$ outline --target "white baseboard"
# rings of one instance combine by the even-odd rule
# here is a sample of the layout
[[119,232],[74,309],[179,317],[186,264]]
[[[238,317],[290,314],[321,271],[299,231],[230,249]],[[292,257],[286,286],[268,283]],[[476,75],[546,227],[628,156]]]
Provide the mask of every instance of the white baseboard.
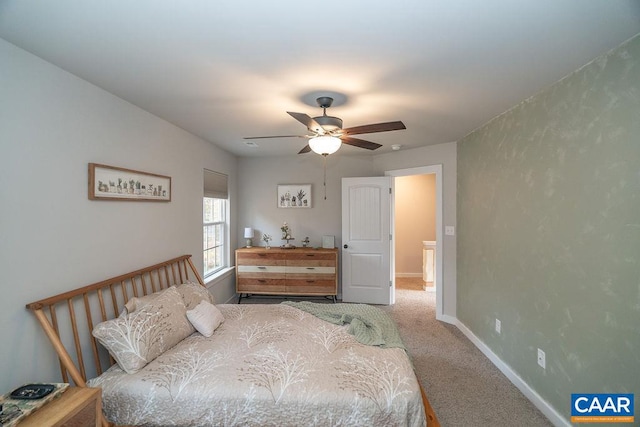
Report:
[[483,342],[469,329],[461,322],[457,318],[454,322],[447,322],[455,324],[462,333],[499,369],[525,396],[529,400],[557,427],[569,427],[572,425],[565,419],[551,406],[534,390],[514,371],[505,363]]
[[420,279],[423,275],[422,272],[414,273],[397,273],[396,271],[395,276],[398,277],[403,277],[401,278],[409,277],[413,278],[414,277],[420,277]]
[[442,314],[444,315],[439,316],[439,318],[436,314],[436,320],[441,321],[446,323],[451,324],[455,326],[458,326],[458,319],[452,316]]

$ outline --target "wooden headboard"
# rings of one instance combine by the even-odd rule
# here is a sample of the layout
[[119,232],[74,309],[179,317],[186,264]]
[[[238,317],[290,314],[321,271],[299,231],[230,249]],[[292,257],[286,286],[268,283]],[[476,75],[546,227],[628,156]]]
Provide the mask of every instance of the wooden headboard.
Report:
[[58,355],[63,381],[69,383],[69,376],[77,387],[86,387],[87,374],[99,375],[115,363],[105,350],[97,345],[97,341],[91,333],[95,325],[118,316],[124,305],[130,298],[144,296],[190,280],[199,282],[204,287],[204,281],[193,264],[190,255],[184,255],[122,275],[27,304],[27,308],[33,311]]

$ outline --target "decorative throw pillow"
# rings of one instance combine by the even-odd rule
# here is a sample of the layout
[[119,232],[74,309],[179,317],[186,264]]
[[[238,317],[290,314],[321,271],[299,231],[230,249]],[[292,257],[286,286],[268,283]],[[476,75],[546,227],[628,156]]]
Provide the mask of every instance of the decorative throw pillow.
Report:
[[175,287],[171,287],[159,293],[147,304],[124,316],[98,324],[92,332],[94,337],[107,349],[123,370],[130,374],[137,372],[161,354],[175,345],[195,331],[186,316],[186,308],[182,299]]
[[[187,310],[192,309],[197,306],[200,301],[205,300],[213,304],[215,303],[212,295],[206,288],[198,283],[190,282],[186,282],[178,286],[173,285],[178,291],[181,294]],[[125,305],[126,312],[131,313],[149,303],[164,291],[161,291],[140,297],[132,297]]]
[[191,282],[187,282],[177,286],[178,292],[182,295],[184,303],[187,309],[190,310],[196,307],[203,300],[215,305],[214,299],[210,292],[203,286],[198,283]]
[[213,333],[224,320],[224,316],[217,307],[206,301],[202,300],[194,309],[188,310],[186,314],[188,319],[198,332],[206,337],[210,337]]
[[148,304],[164,291],[161,291],[140,297],[133,297],[125,304],[125,308],[127,313],[132,313],[143,306]]

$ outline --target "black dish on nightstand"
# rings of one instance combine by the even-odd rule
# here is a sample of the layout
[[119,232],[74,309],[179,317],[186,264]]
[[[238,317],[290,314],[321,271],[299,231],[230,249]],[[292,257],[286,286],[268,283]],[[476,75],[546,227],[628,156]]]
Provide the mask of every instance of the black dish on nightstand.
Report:
[[55,386],[51,384],[27,384],[12,391],[9,398],[16,399],[39,399],[46,396],[52,392],[55,388]]

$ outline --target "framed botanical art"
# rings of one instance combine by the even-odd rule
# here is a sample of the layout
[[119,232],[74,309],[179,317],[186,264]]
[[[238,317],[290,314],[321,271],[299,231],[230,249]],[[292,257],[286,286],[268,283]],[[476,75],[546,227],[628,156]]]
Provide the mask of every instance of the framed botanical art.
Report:
[[277,186],[277,206],[280,208],[312,208],[311,188],[311,184],[286,184]]
[[171,177],[145,172],[93,163],[89,163],[89,174],[88,196],[90,200],[146,201],[171,202]]

